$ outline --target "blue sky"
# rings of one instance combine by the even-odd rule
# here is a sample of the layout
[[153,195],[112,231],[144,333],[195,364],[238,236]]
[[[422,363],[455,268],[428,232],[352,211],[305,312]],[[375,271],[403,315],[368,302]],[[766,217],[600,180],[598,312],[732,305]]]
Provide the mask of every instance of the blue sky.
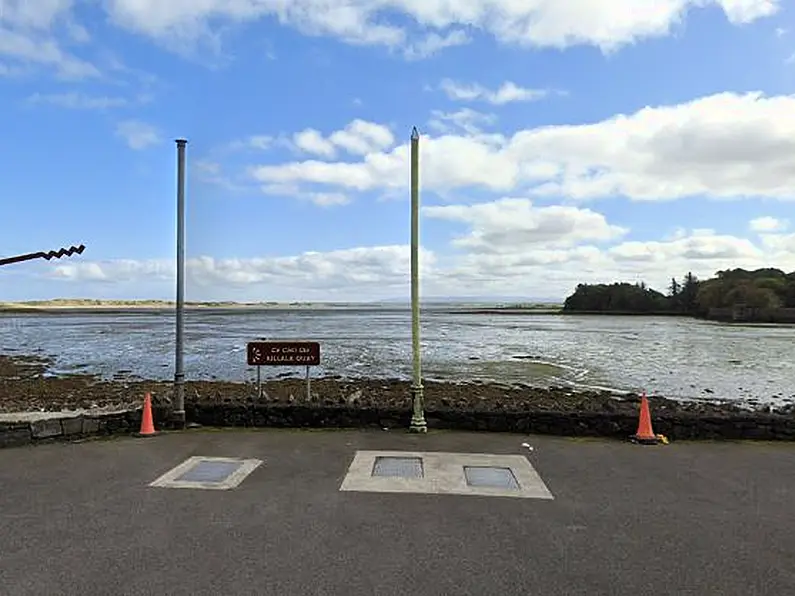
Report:
[[440,0],[357,0],[344,9],[319,0],[294,0],[284,10],[276,0],[206,1],[100,0],[0,1],[0,152],[3,162],[0,256],[86,244],[86,253],[68,260],[15,265],[0,269],[0,301],[60,297],[171,298],[174,292],[176,137],[188,138],[188,298],[195,300],[373,300],[408,295],[408,139],[413,125],[421,130],[423,293],[428,296],[511,296],[562,298],[581,282],[643,279],[659,287],[690,270],[703,277],[732,266],[795,268],[795,238],[788,224],[795,184],[795,11],[774,0],[646,3],[635,0],[604,0],[596,11],[587,0],[465,1],[451,5]]

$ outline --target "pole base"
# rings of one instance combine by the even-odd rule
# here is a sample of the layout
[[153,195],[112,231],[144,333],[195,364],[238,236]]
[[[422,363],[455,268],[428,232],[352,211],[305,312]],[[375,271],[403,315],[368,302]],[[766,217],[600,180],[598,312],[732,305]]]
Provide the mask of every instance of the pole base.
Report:
[[178,411],[173,411],[170,421],[172,430],[184,430],[186,427],[186,414],[184,410]]
[[424,415],[424,391],[422,385],[413,385],[411,388],[412,401],[413,407],[413,413],[409,430],[413,433],[427,433],[427,426]]
[[410,433],[418,433],[422,434],[427,433],[427,425],[424,419],[418,420],[412,419],[409,429]]

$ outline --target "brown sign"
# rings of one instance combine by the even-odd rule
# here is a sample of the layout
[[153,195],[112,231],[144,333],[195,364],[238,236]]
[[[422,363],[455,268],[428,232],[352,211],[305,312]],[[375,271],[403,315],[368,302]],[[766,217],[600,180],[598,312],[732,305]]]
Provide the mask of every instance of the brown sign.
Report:
[[318,366],[320,362],[320,344],[316,342],[260,341],[247,343],[247,360],[249,366]]

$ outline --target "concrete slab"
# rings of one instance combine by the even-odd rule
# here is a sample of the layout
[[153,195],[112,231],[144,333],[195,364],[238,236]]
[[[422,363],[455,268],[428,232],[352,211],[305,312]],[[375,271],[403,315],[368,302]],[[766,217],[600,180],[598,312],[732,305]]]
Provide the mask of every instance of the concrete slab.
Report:
[[94,416],[121,414],[133,410],[133,408],[128,409],[108,408],[94,408],[92,409],[83,409],[56,411],[22,412],[10,412],[0,413],[0,423],[33,422],[67,418],[74,418],[85,415]]
[[[662,447],[644,447],[618,441],[584,440],[481,433],[430,432],[426,435],[379,431],[203,430],[164,434],[152,441],[132,438],[0,449],[0,594],[18,596],[90,594],[196,596],[317,596],[584,595],[637,596],[758,596],[795,594],[795,517],[792,512],[795,489],[795,443],[677,443]],[[356,451],[525,454],[554,495],[555,500],[461,498],[338,490]],[[233,490],[160,490],[147,486],[155,477],[191,457],[201,455],[263,460],[265,464]],[[525,441],[535,447],[531,455],[520,445]]]
[[[170,470],[148,485],[152,487],[215,490],[228,490],[236,487],[252,472],[262,464],[262,460],[219,457],[193,456],[174,468]],[[201,474],[201,467],[205,464],[209,464],[210,473]],[[217,476],[213,470],[217,471],[220,466],[225,472]]]
[[[466,453],[380,451],[357,451],[340,487],[340,491],[400,493],[419,493],[443,495],[459,495],[547,499],[554,498],[538,474],[524,455],[509,455]],[[423,475],[419,477],[379,476],[373,473],[378,458],[415,458],[422,462]],[[518,484],[517,488],[489,486],[467,482],[466,467],[504,468],[510,471]]]

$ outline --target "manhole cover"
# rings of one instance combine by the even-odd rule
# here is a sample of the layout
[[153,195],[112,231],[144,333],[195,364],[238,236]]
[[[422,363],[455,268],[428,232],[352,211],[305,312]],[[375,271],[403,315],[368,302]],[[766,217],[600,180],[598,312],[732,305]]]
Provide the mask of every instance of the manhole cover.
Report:
[[174,480],[181,482],[215,482],[219,483],[224,481],[233,473],[241,467],[241,462],[209,461],[200,461],[194,465],[187,471]]
[[474,487],[483,487],[503,489],[512,489],[517,490],[520,488],[518,482],[510,468],[502,467],[476,466],[463,466],[467,484]]
[[418,457],[403,457],[383,456],[381,457],[376,457],[373,468],[372,476],[387,477],[419,478],[423,478],[423,472],[422,459]]

